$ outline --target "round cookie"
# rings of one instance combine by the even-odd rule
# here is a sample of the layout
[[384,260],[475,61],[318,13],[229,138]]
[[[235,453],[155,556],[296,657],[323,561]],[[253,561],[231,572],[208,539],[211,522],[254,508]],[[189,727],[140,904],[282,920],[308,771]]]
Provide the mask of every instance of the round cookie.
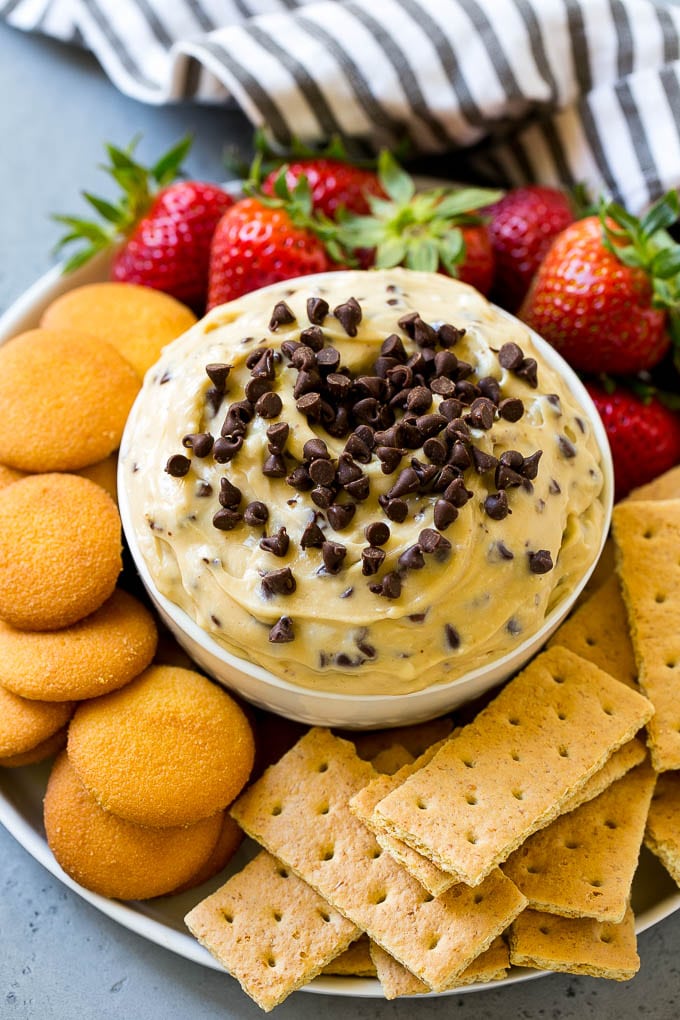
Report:
[[71,474],[47,474],[29,476],[16,482],[0,492],[0,617],[14,627],[29,630],[52,630],[67,626],[97,610],[112,593],[121,567],[121,528],[117,508],[107,493],[93,482]]
[[154,657],[157,641],[157,630],[153,616],[143,605],[125,591],[118,589],[98,610],[69,627],[54,631],[26,632],[0,622],[0,683],[21,697],[52,701],[78,700],[100,696],[123,686],[144,670]]
[[24,477],[24,472],[0,464],[0,491],[14,482]]
[[55,755],[66,747],[68,728],[68,723],[54,734],[28,751],[0,758],[0,767],[9,768],[16,768],[39,763]]
[[181,893],[203,884],[223,870],[237,851],[243,839],[243,832],[238,825],[227,812],[224,812],[222,826],[216,845],[206,862],[184,883],[172,892]]
[[44,818],[48,844],[61,867],[79,884],[106,897],[122,899],[145,899],[166,894],[185,881],[200,868],[210,855],[220,834],[222,815],[218,814],[186,827],[155,829],[135,825],[103,810],[80,782],[65,753],[56,760],[50,776],[44,801]]
[[226,692],[196,672],[169,666],[152,666],[123,689],[79,706],[69,729],[68,755],[81,780],[103,808],[140,825],[167,826],[190,824],[227,806],[239,794],[251,771],[254,755],[253,733],[242,710]]
[[47,328],[78,330],[100,338],[114,346],[141,376],[156,362],[164,346],[191,327],[197,320],[192,311],[174,298],[158,290],[127,283],[107,282],[85,285],[68,291],[53,302],[43,314],[41,325]]
[[75,473],[94,482],[99,485],[107,491],[113,500],[117,503],[117,480],[118,458],[117,452],[114,452],[106,458],[84,468],[80,469]]
[[52,703],[25,699],[0,686],[0,759],[32,751],[66,725],[73,714],[75,706],[73,702]]
[[102,460],[118,447],[126,420],[140,386],[140,379],[118,351],[94,337],[65,330],[35,329],[20,335],[0,347],[0,406],[4,410],[0,419],[0,461],[13,468],[30,472],[73,471]]

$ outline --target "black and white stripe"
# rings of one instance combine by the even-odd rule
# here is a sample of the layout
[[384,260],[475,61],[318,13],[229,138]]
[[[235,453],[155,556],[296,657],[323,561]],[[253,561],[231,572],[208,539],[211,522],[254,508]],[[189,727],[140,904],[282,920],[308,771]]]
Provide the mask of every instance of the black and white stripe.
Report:
[[[19,29],[38,31],[91,48],[116,86],[143,102],[164,103],[188,98],[203,102],[238,102],[255,125],[265,127],[274,141],[284,145],[294,136],[315,142],[338,132],[375,148],[407,141],[419,153],[467,149],[465,166],[490,181],[518,183],[530,180],[569,184],[582,180],[596,192],[606,191],[637,212],[669,188],[680,186],[680,6],[655,0],[172,0],[0,0],[0,16]],[[457,156],[454,176],[464,159]]]

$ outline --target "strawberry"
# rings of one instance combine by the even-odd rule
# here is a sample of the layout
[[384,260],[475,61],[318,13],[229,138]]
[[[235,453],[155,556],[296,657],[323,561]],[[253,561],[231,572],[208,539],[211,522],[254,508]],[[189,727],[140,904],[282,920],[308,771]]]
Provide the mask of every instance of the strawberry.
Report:
[[370,215],[356,215],[341,209],[337,215],[338,226],[337,241],[344,250],[355,255],[363,251],[375,249],[374,263],[377,268],[388,268],[402,264],[411,269],[432,272],[438,271],[461,279],[487,293],[493,277],[493,253],[484,222],[478,210],[501,198],[501,192],[478,188],[460,189],[437,187],[417,192],[413,181],[388,152],[382,151],[378,161],[378,180],[388,199],[368,195]]
[[586,387],[602,419],[609,440],[614,464],[615,498],[621,499],[633,488],[646,483],[680,462],[680,415],[662,403],[657,396],[639,396],[627,389],[617,388],[611,392],[596,383],[587,383]]
[[[377,176],[373,171],[352,165],[339,159],[311,158],[288,163],[285,167],[285,178],[288,188],[292,191],[301,176],[306,175],[312,198],[312,208],[333,220],[339,208],[344,208],[351,212],[362,215],[369,213],[368,195],[386,197]],[[275,195],[275,183],[280,171],[275,169],[265,179],[262,185],[262,191],[268,195]]]
[[554,346],[578,371],[630,374],[656,366],[668,350],[674,336],[680,338],[680,248],[666,231],[677,219],[680,208],[677,192],[671,192],[653,206],[640,221],[615,203],[602,203],[599,216],[589,216],[570,225],[554,239],[520,308],[519,316]]
[[220,219],[213,237],[210,260],[208,307],[211,308],[271,283],[331,269],[333,264],[322,241],[306,227],[304,215],[299,217],[279,205],[265,204],[257,198],[249,197],[234,204]]
[[529,185],[511,190],[496,203],[485,210],[490,217],[487,227],[495,257],[495,271],[493,297],[502,306],[512,312],[518,308],[553,238],[571,223],[574,217],[568,197],[559,189],[538,185]]
[[172,183],[191,144],[186,138],[148,169],[133,159],[134,142],[126,151],[107,145],[111,165],[104,168],[121,187],[123,195],[116,205],[85,192],[84,197],[106,221],[104,225],[66,216],[54,217],[69,226],[69,233],[60,241],[62,245],[77,240],[86,240],[86,247],[68,261],[67,270],[80,265],[98,251],[116,242],[121,242],[112,264],[111,279],[138,284],[165,291],[202,314],[206,303],[210,246],[214,230],[222,214],[234,203],[234,199],[217,185],[198,181],[184,180]]

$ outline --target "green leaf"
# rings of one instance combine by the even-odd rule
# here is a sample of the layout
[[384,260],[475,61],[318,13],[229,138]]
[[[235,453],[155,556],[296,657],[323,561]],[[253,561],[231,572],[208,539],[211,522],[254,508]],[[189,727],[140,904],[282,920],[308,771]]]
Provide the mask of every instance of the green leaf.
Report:
[[639,228],[639,223],[638,219],[619,204],[614,202],[602,202],[600,209],[600,216],[603,224],[608,217],[627,234],[636,235]]
[[393,267],[402,264],[406,254],[406,244],[401,238],[395,237],[387,239],[378,245],[376,253],[375,264],[376,268],[385,269]]
[[73,271],[83,265],[106,246],[102,244],[93,244],[76,253],[68,259],[63,268],[64,275]]
[[118,224],[121,220],[122,216],[122,212],[120,208],[105,200],[88,192],[82,192],[83,196],[104,218],[106,220],[114,224]]
[[430,240],[424,238],[410,243],[407,249],[406,258],[406,264],[409,269],[424,272],[436,272],[439,264],[439,255],[438,246]]
[[438,204],[437,211],[442,218],[453,218],[465,213],[478,211],[500,200],[503,196],[504,192],[500,190],[496,190],[480,188],[466,188],[447,192]]
[[649,267],[654,276],[664,280],[680,274],[680,247],[674,245],[674,247],[664,248],[660,251],[656,253],[652,259]]
[[673,190],[669,192],[652,205],[640,222],[640,233],[645,238],[649,238],[658,231],[668,229],[676,222],[680,213],[680,204],[677,191]]
[[464,259],[465,255],[465,245],[462,231],[458,228],[451,229],[440,239],[439,246],[439,254],[442,263],[450,275],[457,276],[458,267]]
[[124,169],[139,168],[139,164],[132,158],[132,154],[139,140],[139,136],[136,136],[131,142],[125,151],[111,144],[106,144],[105,148],[108,154],[112,167],[116,169]]
[[188,134],[163,155],[149,170],[150,174],[160,187],[165,186],[174,180],[178,175],[182,164],[193,144],[193,137]]
[[388,150],[381,150],[378,159],[378,177],[384,190],[394,202],[401,204],[409,203],[415,192],[415,185],[412,179],[397,162]]
[[80,237],[91,241],[108,243],[110,239],[110,234],[106,231],[97,223],[74,217],[62,216],[52,216],[55,221],[63,223],[72,228],[71,233],[76,234]]

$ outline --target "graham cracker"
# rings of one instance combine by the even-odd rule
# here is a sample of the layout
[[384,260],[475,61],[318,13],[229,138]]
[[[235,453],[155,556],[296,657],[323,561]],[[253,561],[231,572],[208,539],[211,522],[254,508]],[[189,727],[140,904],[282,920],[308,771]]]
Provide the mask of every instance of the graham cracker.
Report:
[[448,736],[453,728],[453,720],[448,716],[442,716],[425,722],[388,729],[369,731],[337,731],[337,735],[353,743],[360,758],[372,761],[380,751],[398,744],[407,749],[415,759],[434,743]]
[[262,852],[218,890],[196,906],[185,918],[188,929],[239,982],[246,993],[265,1011],[270,1011],[292,992],[309,982],[329,961],[343,952],[360,933],[357,927],[279,861],[266,852]]
[[548,642],[548,648],[559,644],[598,666],[621,682],[637,689],[637,669],[629,631],[626,609],[620,590],[618,575],[612,574],[558,629]]
[[372,817],[375,806],[390,792],[402,784],[408,777],[428,763],[444,742],[440,741],[428,749],[413,762],[404,766],[391,776],[378,776],[350,799],[350,808],[357,817],[374,832],[378,844],[385,850],[415,878],[432,896],[438,896],[456,883],[456,878],[440,869],[427,858],[401,841],[379,829],[375,824]]
[[676,883],[680,886],[680,772],[668,772],[659,776],[649,810],[645,840],[647,847],[657,856]]
[[573,811],[558,818],[547,827],[531,836],[503,865],[503,872],[513,880],[527,898],[530,908],[567,917],[592,917],[602,921],[621,922],[625,913],[644,835],[646,821],[656,777],[650,765],[644,764],[631,771],[598,796]]
[[634,489],[629,493],[626,501],[636,501],[680,499],[680,466],[676,466],[659,476],[651,482]]
[[663,501],[634,501],[618,505],[613,512],[613,531],[618,553],[618,567],[638,670],[640,687],[655,706],[655,714],[648,727],[648,742],[653,766],[658,772],[680,768],[680,630],[678,624],[680,610],[680,500]]
[[404,765],[408,765],[414,761],[414,756],[405,748],[399,744],[395,744],[381,750],[371,759],[371,763],[376,772],[389,776],[399,771]]
[[602,768],[589,778],[580,790],[563,802],[562,809],[563,814],[573,811],[582,804],[600,795],[602,792],[636,766],[641,764],[647,756],[647,749],[644,743],[637,737],[629,741],[611,755]]
[[626,981],[637,973],[640,963],[637,952],[633,913],[629,906],[621,923],[617,924],[589,919],[562,918],[527,909],[513,924],[509,934],[510,962],[514,965]]
[[[430,992],[429,988],[375,943],[371,943],[370,949],[377,975],[383,989],[385,998],[389,1000],[408,995],[426,994]],[[487,950],[474,960],[459,977],[457,987],[478,983],[486,983],[503,979],[506,975],[510,965],[508,948],[502,938],[498,936]]]
[[424,891],[421,885],[380,848],[372,834],[350,811],[348,800],[376,775],[370,764],[359,759],[352,744],[315,727],[236,801],[230,812],[244,830],[279,858],[381,946],[434,990],[441,991],[455,985],[460,973],[500,934],[523,908],[526,902],[512,883],[497,869],[478,890],[459,884],[436,899]]
[[371,944],[367,936],[362,935],[343,952],[323,968],[322,974],[333,976],[377,977],[376,965],[373,961],[370,948]]
[[588,662],[559,646],[539,654],[460,734],[449,739],[430,762],[377,804],[373,817],[388,833],[402,840],[468,885],[477,885],[533,833],[561,813],[563,802],[576,793],[618,747],[629,741],[654,712],[649,701]]

